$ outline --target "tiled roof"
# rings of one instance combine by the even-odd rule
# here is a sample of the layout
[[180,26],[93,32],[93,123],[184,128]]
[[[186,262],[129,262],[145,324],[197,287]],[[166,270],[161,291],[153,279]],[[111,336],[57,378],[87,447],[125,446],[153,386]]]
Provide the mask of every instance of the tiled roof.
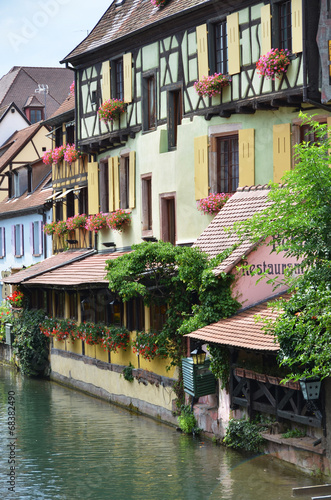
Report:
[[[0,171],[9,163],[35,134],[43,125],[40,121],[23,129],[14,133],[7,142],[2,145],[0,149]],[[7,150],[1,155],[1,149]],[[9,148],[8,147],[9,142],[11,144]],[[45,135],[47,132],[45,128]]]
[[24,282],[30,278],[36,277],[40,274],[49,272],[61,266],[63,266],[75,260],[82,259],[95,252],[94,250],[88,249],[82,249],[78,250],[71,250],[54,255],[28,268],[22,270],[6,278],[3,278],[3,282],[11,284],[19,284]]
[[64,101],[61,105],[53,114],[50,118],[56,117],[68,112],[76,110],[75,109],[75,96],[72,94],[70,94]]
[[[244,220],[265,209],[269,205],[267,201],[269,190],[266,186],[252,186],[238,189],[195,242],[194,245],[210,255],[210,257],[214,257],[234,244],[239,240],[234,233],[230,235],[224,228],[231,228],[235,222]],[[251,241],[246,240],[237,247],[215,270],[216,276],[222,272],[229,272],[235,264],[239,262],[243,256],[253,248]]]
[[8,197],[3,201],[0,202],[0,219],[9,217],[10,216],[14,216],[16,212],[20,212],[26,210],[30,210],[34,208],[42,207],[46,202],[47,198],[52,194],[52,187],[44,189],[44,188],[51,179],[51,172],[35,191],[31,193],[24,193],[21,197],[8,199]]
[[249,308],[229,318],[223,319],[218,322],[207,326],[186,335],[188,337],[203,341],[207,343],[211,343],[240,348],[257,350],[262,351],[279,351],[279,344],[274,342],[274,337],[263,333],[262,328],[263,323],[255,321],[255,316],[258,315],[262,318],[267,318],[276,319],[279,313],[272,310],[272,307],[267,307],[267,301]]
[[28,100],[32,96],[39,100],[42,105],[44,104],[44,95],[35,93],[39,84],[48,84],[48,93],[46,97],[46,106],[47,116],[52,115],[69,94],[70,86],[74,78],[72,70],[64,68],[40,67],[13,67],[9,72],[0,79],[0,107],[14,102],[22,111]]
[[73,262],[35,277],[25,281],[25,284],[32,285],[54,285],[68,287],[74,287],[86,284],[107,284],[105,267],[107,260],[115,259],[125,254],[122,252],[112,252],[110,253],[94,254],[78,261]]
[[[118,41],[133,33],[147,28],[150,29],[153,25],[165,21],[169,21],[174,16],[181,15],[185,15],[189,16],[192,9],[203,4],[214,3],[210,0],[169,0],[164,7],[160,8],[153,6],[150,0],[124,0],[123,4],[116,6],[115,0],[91,32],[77,47],[68,54],[62,62],[73,59],[75,57],[94,50],[111,42]],[[215,6],[215,12],[218,7]]]

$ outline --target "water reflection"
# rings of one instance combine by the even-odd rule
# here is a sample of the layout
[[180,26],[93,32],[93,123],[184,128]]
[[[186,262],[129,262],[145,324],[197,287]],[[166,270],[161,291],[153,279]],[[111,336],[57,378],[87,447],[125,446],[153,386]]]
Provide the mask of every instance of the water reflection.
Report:
[[[25,379],[11,370],[0,366],[0,391],[1,399],[0,432],[5,439],[1,442],[0,466],[2,471],[8,471],[8,453],[5,446],[8,435],[7,416],[7,395],[9,390],[16,391],[16,433],[17,437],[16,476],[16,493],[11,497],[22,499],[53,499],[170,500],[180,499],[279,500],[290,499],[292,487],[313,484],[313,479],[300,474],[275,459],[263,456],[247,459],[240,454],[205,441],[180,434],[173,429],[146,418],[137,416],[107,403],[62,387],[50,382]],[[0,486],[0,498],[11,498],[2,474]]]

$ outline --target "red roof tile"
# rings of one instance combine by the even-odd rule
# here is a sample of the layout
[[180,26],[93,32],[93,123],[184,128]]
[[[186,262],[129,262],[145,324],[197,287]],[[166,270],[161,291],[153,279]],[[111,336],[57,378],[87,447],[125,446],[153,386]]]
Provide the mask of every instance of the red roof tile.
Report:
[[107,260],[115,259],[125,254],[122,252],[112,252],[110,253],[95,254],[73,262],[69,263],[58,268],[44,273],[25,281],[25,284],[32,285],[56,285],[66,287],[74,287],[86,284],[107,284],[105,267]]
[[190,15],[190,11],[200,5],[210,3],[210,0],[169,0],[164,7],[160,8],[153,6],[150,0],[126,0],[120,5],[116,6],[116,2],[114,1],[88,36],[60,62],[69,61],[77,56],[93,51],[111,42],[120,40],[133,33],[145,29],[150,29],[153,25],[165,21],[170,22],[170,18],[179,15]]
[[[261,211],[268,206],[268,196],[269,190],[264,186],[252,186],[238,189],[195,242],[194,246],[209,254],[210,257],[214,257],[234,244],[238,242],[236,235],[225,231],[225,228],[231,228],[234,223],[251,217],[256,213]],[[215,270],[216,276],[222,272],[229,272],[253,247],[251,241],[246,240],[235,249],[230,256],[225,259]]]
[[279,344],[274,341],[274,337],[263,333],[262,328],[263,323],[255,320],[256,315],[266,318],[276,319],[279,313],[272,310],[272,307],[267,307],[267,301],[249,308],[229,318],[223,319],[216,323],[209,325],[187,335],[186,336],[191,338],[204,341],[207,343],[212,343],[240,348],[250,349],[262,351],[279,351]]
[[6,278],[3,278],[3,282],[11,284],[16,284],[25,283],[29,278],[36,277],[41,274],[49,272],[65,265],[76,260],[85,258],[95,252],[95,250],[89,249],[82,249],[78,250],[71,250],[61,253],[52,256],[34,265],[20,271]]

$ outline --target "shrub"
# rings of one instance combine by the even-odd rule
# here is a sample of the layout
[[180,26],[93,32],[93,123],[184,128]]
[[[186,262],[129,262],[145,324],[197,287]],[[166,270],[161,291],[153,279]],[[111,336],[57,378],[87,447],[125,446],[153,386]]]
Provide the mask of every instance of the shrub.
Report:
[[230,419],[228,427],[223,442],[229,447],[236,449],[242,449],[249,452],[255,453],[259,453],[263,450],[264,439],[261,434],[261,431],[265,429],[260,427],[260,426],[245,419],[235,420],[237,419]]
[[201,431],[200,430],[197,426],[197,421],[191,408],[190,405],[182,405],[181,409],[181,413],[178,417],[178,420],[180,428],[184,433],[189,434],[197,434]]

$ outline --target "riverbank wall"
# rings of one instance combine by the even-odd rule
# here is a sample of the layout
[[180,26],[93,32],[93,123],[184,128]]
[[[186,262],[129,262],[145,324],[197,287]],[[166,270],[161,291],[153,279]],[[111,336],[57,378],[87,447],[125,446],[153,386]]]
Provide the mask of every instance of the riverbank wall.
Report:
[[87,356],[62,349],[52,348],[50,353],[51,369],[50,379],[54,381],[121,406],[140,414],[146,415],[160,421],[173,425],[177,425],[177,418],[173,415],[176,397],[173,387],[176,380],[174,370],[172,370],[173,377],[166,376],[159,367],[159,373],[149,370],[144,367],[138,368],[133,368],[131,373],[133,380],[129,381],[124,378],[124,372],[125,366],[100,359],[101,356]]

